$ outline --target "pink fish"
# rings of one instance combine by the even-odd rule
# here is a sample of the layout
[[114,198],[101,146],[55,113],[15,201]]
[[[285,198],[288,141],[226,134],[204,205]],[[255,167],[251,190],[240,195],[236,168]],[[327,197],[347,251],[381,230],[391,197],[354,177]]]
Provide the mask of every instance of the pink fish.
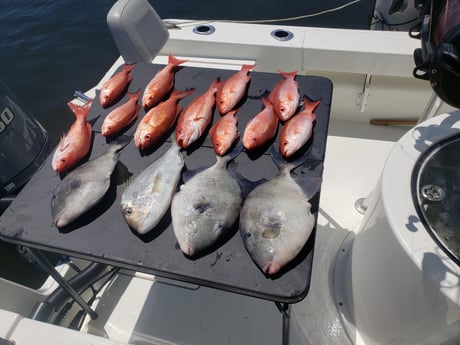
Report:
[[234,108],[243,97],[247,89],[247,85],[251,78],[247,73],[257,65],[248,65],[244,64],[241,69],[241,70],[236,73],[226,80],[222,82],[217,92],[216,99],[217,107],[220,113],[223,115]]
[[298,84],[294,79],[297,74],[297,71],[288,72],[278,71],[284,78],[284,79],[276,83],[276,84],[269,96],[269,100],[272,102],[275,112],[281,121],[286,121],[294,115],[299,105],[300,96],[298,89]]
[[107,107],[113,104],[121,95],[128,85],[132,80],[132,74],[130,73],[135,66],[135,64],[129,65],[125,64],[120,72],[118,72],[115,74],[108,80],[104,83],[99,96],[100,102],[103,107]]
[[134,136],[135,144],[138,149],[143,150],[147,148],[164,136],[173,126],[179,113],[181,112],[182,108],[178,103],[180,99],[182,99],[194,92],[194,88],[190,90],[184,91],[174,90],[169,98],[151,109],[147,112],[138,125]]
[[237,126],[238,120],[236,116],[237,109],[229,112],[220,118],[211,128],[209,132],[214,149],[217,155],[224,156],[228,151],[235,141],[239,138],[239,134]]
[[140,97],[140,90],[135,93],[128,93],[129,100],[113,110],[105,117],[101,130],[101,134],[105,137],[113,136],[117,134],[136,120],[138,116],[139,108],[138,101]]
[[164,68],[157,72],[148,84],[145,89],[142,99],[142,104],[145,109],[149,109],[154,106],[158,104],[167,94],[172,88],[174,84],[174,71],[177,66],[188,61],[189,60],[182,60],[175,58],[170,52],[168,60],[168,64]]
[[243,144],[245,148],[249,150],[261,147],[274,137],[276,134],[277,129],[279,120],[275,113],[272,105],[266,98],[262,97],[262,101],[265,106],[265,108],[246,124],[243,136]]
[[279,144],[282,155],[287,158],[291,156],[299,150],[310,138],[312,134],[313,124],[316,118],[315,114],[313,112],[319,104],[320,100],[312,102],[308,98],[304,96],[304,109],[300,112],[293,116],[290,120],[286,122],[281,131],[280,136]]
[[72,125],[67,134],[62,136],[59,144],[53,156],[52,163],[52,168],[57,172],[62,172],[68,170],[76,165],[89,151],[91,143],[92,131],[91,124],[86,121],[93,100],[91,100],[83,105],[79,105],[69,102],[67,104],[76,116],[76,120]]
[[176,141],[179,147],[186,149],[202,135],[212,120],[213,110],[215,102],[215,94],[218,88],[219,81],[216,78],[212,83],[206,92],[194,99],[184,111],[179,116],[176,128]]

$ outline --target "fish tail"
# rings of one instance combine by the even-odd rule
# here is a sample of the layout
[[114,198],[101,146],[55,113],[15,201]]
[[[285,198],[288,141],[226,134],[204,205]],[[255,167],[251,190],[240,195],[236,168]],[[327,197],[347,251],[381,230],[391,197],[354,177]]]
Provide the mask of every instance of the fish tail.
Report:
[[128,92],[128,97],[129,99],[133,99],[134,98],[139,99],[141,94],[141,89],[139,89],[135,92]]
[[291,71],[292,72],[287,72],[280,70],[277,71],[277,72],[282,75],[285,79],[294,79],[298,72],[297,70]]
[[304,111],[306,111],[312,113],[315,111],[319,104],[320,104],[321,100],[319,99],[315,101],[310,100],[307,96],[305,96],[303,97],[304,103]]
[[72,111],[76,117],[77,119],[81,119],[86,120],[88,114],[92,104],[93,100],[92,98],[91,100],[82,105],[76,104],[72,102],[68,102],[67,104]]
[[269,107],[273,107],[272,103],[266,98],[262,96],[261,98],[262,102],[264,105],[264,106],[268,108]]
[[285,160],[280,152],[276,150],[275,146],[277,145],[273,144],[269,149],[269,152],[273,161],[278,167],[280,171],[286,170],[291,171],[298,167],[304,163],[308,160],[308,156],[304,155],[294,160],[290,161]]
[[236,117],[236,115],[240,108],[235,109],[230,111],[226,114],[223,116],[227,116],[228,114],[228,117]]
[[122,69],[128,73],[132,70],[133,70],[136,65],[137,64],[124,64]]
[[242,151],[243,151],[244,147],[240,142],[239,144],[234,147],[233,149],[223,156],[216,155],[218,164],[222,164],[229,165],[227,164],[237,158]]
[[114,152],[118,152],[126,146],[128,145],[132,138],[132,136],[125,135],[121,135],[109,142],[109,150],[111,150]]
[[218,89],[219,88],[221,83],[220,84],[219,78],[215,78],[217,79],[214,79],[209,88],[210,89],[215,91],[216,93]]
[[174,89],[170,97],[176,99],[182,99],[194,92],[196,90],[193,88],[191,89],[181,91],[183,90],[180,90]]
[[175,57],[174,57],[171,52],[168,57],[168,64],[175,66],[177,66],[188,61],[188,59],[184,59],[182,60]]
[[256,64],[250,64],[252,65],[247,64],[243,64],[241,70],[245,72],[249,72],[251,70],[256,67]]

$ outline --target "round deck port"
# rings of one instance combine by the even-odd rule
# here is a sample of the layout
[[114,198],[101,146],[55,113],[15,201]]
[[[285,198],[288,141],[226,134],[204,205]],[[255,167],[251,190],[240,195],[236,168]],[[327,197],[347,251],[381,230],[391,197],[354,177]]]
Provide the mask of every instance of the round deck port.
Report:
[[271,36],[275,39],[281,41],[286,41],[291,40],[294,36],[294,34],[290,31],[282,29],[276,29],[271,32]]
[[194,27],[193,30],[194,33],[202,35],[209,35],[214,33],[215,31],[215,27],[211,25],[205,24],[207,25],[199,25]]

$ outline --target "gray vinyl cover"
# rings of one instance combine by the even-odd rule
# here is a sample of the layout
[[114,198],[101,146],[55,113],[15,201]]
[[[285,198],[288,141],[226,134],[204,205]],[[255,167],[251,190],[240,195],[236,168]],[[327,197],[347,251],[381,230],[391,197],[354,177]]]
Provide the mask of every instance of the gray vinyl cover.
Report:
[[144,62],[151,62],[165,44],[169,37],[169,33],[161,19],[150,4],[145,0],[118,0],[107,14],[107,23],[115,43],[119,51],[126,63],[130,64]]

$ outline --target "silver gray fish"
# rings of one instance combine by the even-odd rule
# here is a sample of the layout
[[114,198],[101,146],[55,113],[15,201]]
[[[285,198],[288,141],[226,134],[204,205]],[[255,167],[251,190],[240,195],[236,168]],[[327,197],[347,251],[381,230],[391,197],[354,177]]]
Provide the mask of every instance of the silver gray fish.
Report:
[[251,191],[245,200],[241,209],[239,225],[241,235],[246,248],[253,260],[264,273],[271,275],[276,273],[289,262],[297,256],[309,238],[315,224],[315,218],[310,211],[311,205],[300,185],[292,178],[290,173],[297,165],[276,162],[279,168],[279,174],[270,180],[258,186]]
[[207,249],[228,234],[236,224],[242,202],[241,186],[228,169],[228,163],[236,155],[228,155],[221,157],[217,156],[217,162],[212,166],[194,176],[180,187],[180,191],[174,195],[171,206],[172,224],[175,235],[182,252],[189,256],[194,256]]
[[121,149],[128,144],[131,139],[130,137],[122,136],[110,143],[107,152],[94,159],[88,161],[66,175],[53,193],[51,205],[51,211],[54,225],[59,228],[64,227],[75,220],[98,203],[104,196],[109,188],[110,184],[111,175],[118,161]]
[[130,182],[121,197],[121,205],[122,213],[129,226],[140,234],[145,234],[154,228],[162,218],[170,206],[173,196],[176,191],[184,164],[183,156],[180,152],[180,148],[173,139],[172,146],[163,155],[148,166]]

